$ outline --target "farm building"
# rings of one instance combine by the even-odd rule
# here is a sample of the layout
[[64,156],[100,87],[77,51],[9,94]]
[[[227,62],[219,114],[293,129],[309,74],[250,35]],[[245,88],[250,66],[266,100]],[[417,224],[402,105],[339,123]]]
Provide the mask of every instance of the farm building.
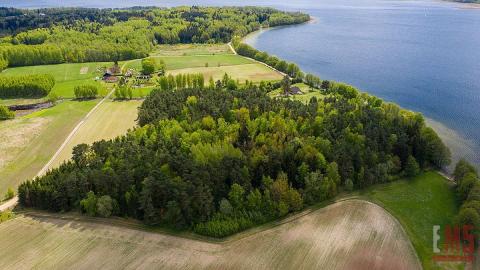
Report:
[[300,88],[296,86],[293,86],[289,89],[288,94],[293,95],[300,95],[304,93],[300,90]]

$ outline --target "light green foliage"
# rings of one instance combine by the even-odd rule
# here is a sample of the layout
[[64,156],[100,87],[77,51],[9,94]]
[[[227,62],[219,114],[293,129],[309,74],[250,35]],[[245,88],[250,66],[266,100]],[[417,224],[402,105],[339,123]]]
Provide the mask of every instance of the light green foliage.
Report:
[[52,75],[44,74],[36,74],[32,75],[5,76],[0,76],[0,98],[27,97],[40,97],[48,95],[48,94],[55,85],[55,80]]
[[155,59],[153,58],[145,58],[144,60],[143,58],[141,62],[142,66],[142,73],[146,75],[150,75],[154,73],[157,69],[158,66]]
[[10,219],[11,219],[15,216],[13,212],[8,210],[6,211],[0,212],[0,223],[1,223]]
[[114,95],[116,99],[121,99],[119,100],[128,99],[132,99],[133,97],[133,92],[132,87],[131,87],[128,85],[121,85],[123,86],[118,86],[115,88]]
[[79,85],[74,87],[74,94],[77,99],[89,99],[94,98],[98,95],[99,91],[99,87],[96,85],[90,84],[87,84],[83,85]]
[[222,199],[220,202],[219,208],[219,212],[227,216],[231,215],[233,212],[233,208],[229,201],[226,199]]
[[87,194],[86,198],[85,198],[80,201],[80,205],[82,209],[87,215],[91,216],[95,216],[97,213],[97,198],[93,191],[89,191]]
[[[115,203],[113,199],[109,196],[105,195],[98,198],[96,204],[96,214],[101,217],[109,217],[113,214],[114,206],[115,208]],[[88,211],[86,213],[90,214]],[[89,206],[85,207],[88,208],[88,207]]]
[[9,187],[7,191],[4,196],[4,200],[8,200],[12,199],[15,195],[15,190],[14,192],[13,188]]
[[231,189],[228,195],[230,201],[234,209],[238,210],[242,210],[244,207],[244,197],[245,191],[242,186],[239,185],[235,183],[231,187]]
[[4,120],[11,119],[15,117],[15,113],[9,110],[8,107],[4,106],[5,105],[0,105],[0,120]]

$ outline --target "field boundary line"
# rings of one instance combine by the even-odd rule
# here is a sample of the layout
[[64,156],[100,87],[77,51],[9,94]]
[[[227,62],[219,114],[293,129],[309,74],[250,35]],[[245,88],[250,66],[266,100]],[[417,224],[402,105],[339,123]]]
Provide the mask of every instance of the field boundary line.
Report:
[[276,72],[283,76],[287,76],[287,74],[278,70],[271,66],[267,64],[252,58],[241,55],[238,54],[235,50],[231,44],[231,42],[228,43],[228,44],[230,48],[234,53],[235,55],[239,55],[239,56],[250,60],[263,65]]

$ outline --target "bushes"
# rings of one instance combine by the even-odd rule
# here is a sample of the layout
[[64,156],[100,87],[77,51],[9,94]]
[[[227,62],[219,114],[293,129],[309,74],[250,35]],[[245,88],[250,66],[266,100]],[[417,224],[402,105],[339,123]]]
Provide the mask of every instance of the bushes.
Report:
[[41,97],[48,95],[55,84],[55,80],[53,76],[48,74],[38,74],[36,75],[5,76],[0,76],[0,98],[8,98]]
[[0,106],[0,120],[2,120],[13,119],[15,116],[14,112],[10,111],[7,106],[1,105]]
[[99,197],[97,197],[93,191],[89,191],[84,199],[80,201],[80,206],[82,211],[88,215],[91,216],[109,217],[116,212],[118,207],[116,201],[111,198],[110,196],[106,195]]
[[11,188],[8,188],[8,189],[4,197],[4,200],[8,200],[12,199],[15,195],[15,191]]
[[211,220],[205,223],[200,223],[194,226],[194,232],[203,235],[214,237],[221,238],[252,227],[256,224],[247,218],[242,216],[238,217],[227,217],[220,215],[218,215]]
[[142,67],[142,73],[146,75],[150,75],[154,73],[157,68],[157,64],[155,59],[153,58],[144,58],[146,59],[142,59],[141,63]]
[[114,94],[116,99],[124,100],[125,99],[132,99],[133,97],[133,93],[132,88],[126,85],[122,85],[124,86],[117,86],[115,89]]
[[82,85],[78,86],[75,86],[74,89],[74,93],[76,98],[79,99],[89,99],[94,98],[98,95],[99,89],[99,87],[95,85]]

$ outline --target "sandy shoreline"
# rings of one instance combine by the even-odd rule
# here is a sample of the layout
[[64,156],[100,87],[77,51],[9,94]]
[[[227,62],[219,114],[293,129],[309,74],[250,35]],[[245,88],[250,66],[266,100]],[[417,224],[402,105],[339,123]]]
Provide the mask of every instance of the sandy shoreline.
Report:
[[244,43],[245,43],[246,40],[252,38],[253,36],[257,36],[262,33],[276,28],[283,27],[295,26],[305,24],[311,24],[316,23],[318,22],[318,18],[313,16],[310,16],[310,20],[300,24],[288,25],[277,26],[271,27],[266,27],[260,28],[260,29],[249,33],[245,36],[241,38],[241,42]]

